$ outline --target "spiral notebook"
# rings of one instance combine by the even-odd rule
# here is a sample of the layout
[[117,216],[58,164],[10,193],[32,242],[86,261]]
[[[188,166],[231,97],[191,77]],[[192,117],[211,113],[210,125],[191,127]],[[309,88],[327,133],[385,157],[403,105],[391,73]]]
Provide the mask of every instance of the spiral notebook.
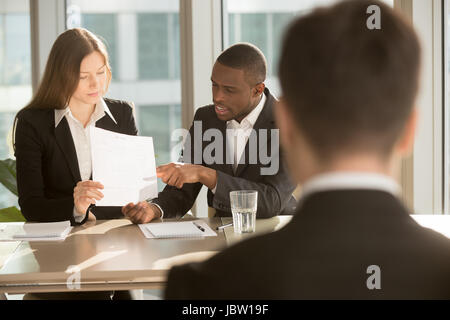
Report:
[[210,228],[206,222],[199,220],[194,221],[172,222],[151,223],[138,225],[146,238],[190,238],[197,237],[214,236],[218,235]]

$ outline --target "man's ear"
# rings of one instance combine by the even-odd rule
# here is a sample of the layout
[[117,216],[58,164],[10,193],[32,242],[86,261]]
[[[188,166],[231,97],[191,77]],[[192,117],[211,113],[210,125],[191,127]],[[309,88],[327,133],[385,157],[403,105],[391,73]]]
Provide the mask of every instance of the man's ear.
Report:
[[411,153],[414,145],[414,141],[418,118],[418,112],[417,108],[413,108],[404,128],[403,133],[398,142],[396,146],[397,152],[403,156],[407,156],[410,152]]
[[263,93],[265,88],[265,84],[263,83],[258,83],[253,89],[253,94],[255,97],[259,96]]

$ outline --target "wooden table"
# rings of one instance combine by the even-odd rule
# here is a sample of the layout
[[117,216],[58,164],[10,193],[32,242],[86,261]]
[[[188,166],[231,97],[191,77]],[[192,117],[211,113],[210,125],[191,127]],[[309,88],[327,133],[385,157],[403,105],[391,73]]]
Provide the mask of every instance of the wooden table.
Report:
[[[0,242],[0,293],[5,292],[12,294],[17,293],[120,290],[141,289],[156,289],[164,287],[168,270],[174,265],[188,262],[203,261],[229,245],[253,235],[234,235],[233,226],[217,232],[216,227],[231,221],[231,218],[208,218],[204,219],[219,236],[213,237],[182,239],[146,239],[138,227],[126,219],[98,221],[93,224],[75,227],[63,242]],[[279,225],[281,220],[288,222],[291,217],[278,217],[271,219],[257,220],[257,235],[275,229],[270,227]]]
[[[0,242],[0,293],[55,292],[150,289],[159,289],[164,287],[168,270],[174,265],[189,262],[205,260],[225,248],[238,242],[254,236],[280,229],[291,220],[291,216],[279,216],[268,219],[257,220],[255,234],[234,234],[233,226],[217,231],[215,227],[232,222],[231,218],[208,218],[204,220],[218,233],[217,237],[182,239],[146,239],[138,227],[127,220],[112,220],[98,221],[94,224],[75,227],[64,242]],[[438,215],[411,215],[419,224],[437,231],[450,238],[450,216]],[[80,273],[72,273],[78,269]],[[75,284],[79,281],[79,289]]]

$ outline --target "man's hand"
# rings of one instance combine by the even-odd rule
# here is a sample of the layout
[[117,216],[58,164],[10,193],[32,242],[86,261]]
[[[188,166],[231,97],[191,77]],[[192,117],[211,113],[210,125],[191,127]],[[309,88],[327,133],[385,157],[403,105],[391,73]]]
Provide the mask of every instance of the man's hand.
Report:
[[156,171],[157,173],[157,177],[162,179],[161,180],[165,183],[169,185],[174,186],[178,188],[182,188],[184,183],[195,183],[199,182],[205,185],[211,190],[215,188],[217,181],[217,174],[215,170],[200,165],[177,163],[170,163],[165,165],[159,166]]
[[126,206],[122,207],[122,212],[126,218],[136,224],[144,224],[149,222],[154,219],[160,218],[162,214],[158,207],[145,201],[143,201],[136,204],[132,203],[127,204]]

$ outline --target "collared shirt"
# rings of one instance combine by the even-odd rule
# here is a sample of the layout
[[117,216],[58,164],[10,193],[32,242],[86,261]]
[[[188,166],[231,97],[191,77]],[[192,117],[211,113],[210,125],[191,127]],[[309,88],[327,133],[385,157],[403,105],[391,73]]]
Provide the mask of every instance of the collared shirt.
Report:
[[395,180],[386,175],[367,172],[337,171],[318,175],[312,178],[305,183],[302,189],[301,195],[299,203],[303,201],[307,197],[312,194],[317,192],[333,190],[342,190],[361,189],[378,190],[390,193],[397,197],[400,196],[401,188]]
[[[76,151],[80,174],[82,181],[88,180],[92,173],[92,163],[90,147],[90,127],[95,126],[95,123],[107,114],[117,125],[117,122],[110,111],[104,100],[100,99],[99,103],[97,103],[88,123],[85,128],[79,120],[74,117],[69,106],[64,109],[55,109],[55,129],[64,117],[66,117],[74,143]],[[74,207],[74,213],[75,221],[79,222],[83,220],[85,213],[78,213]]]
[[254,126],[263,108],[266,101],[266,97],[263,93],[261,99],[258,104],[240,123],[233,119],[228,121],[227,122],[227,141],[231,142],[231,144],[227,144],[227,148],[231,148],[229,150],[234,157],[233,166],[233,170],[236,170],[243,153],[249,137]]
[[[227,132],[226,130],[227,138],[227,147],[230,154],[234,157],[232,166],[234,171],[236,171],[238,164],[242,161],[248,161],[248,159],[243,159],[242,156],[245,150],[246,145],[253,128],[262,110],[267,99],[263,92],[260,102],[258,104],[240,123],[233,119],[228,121],[227,122]],[[217,188],[217,183],[212,191],[214,195]]]

